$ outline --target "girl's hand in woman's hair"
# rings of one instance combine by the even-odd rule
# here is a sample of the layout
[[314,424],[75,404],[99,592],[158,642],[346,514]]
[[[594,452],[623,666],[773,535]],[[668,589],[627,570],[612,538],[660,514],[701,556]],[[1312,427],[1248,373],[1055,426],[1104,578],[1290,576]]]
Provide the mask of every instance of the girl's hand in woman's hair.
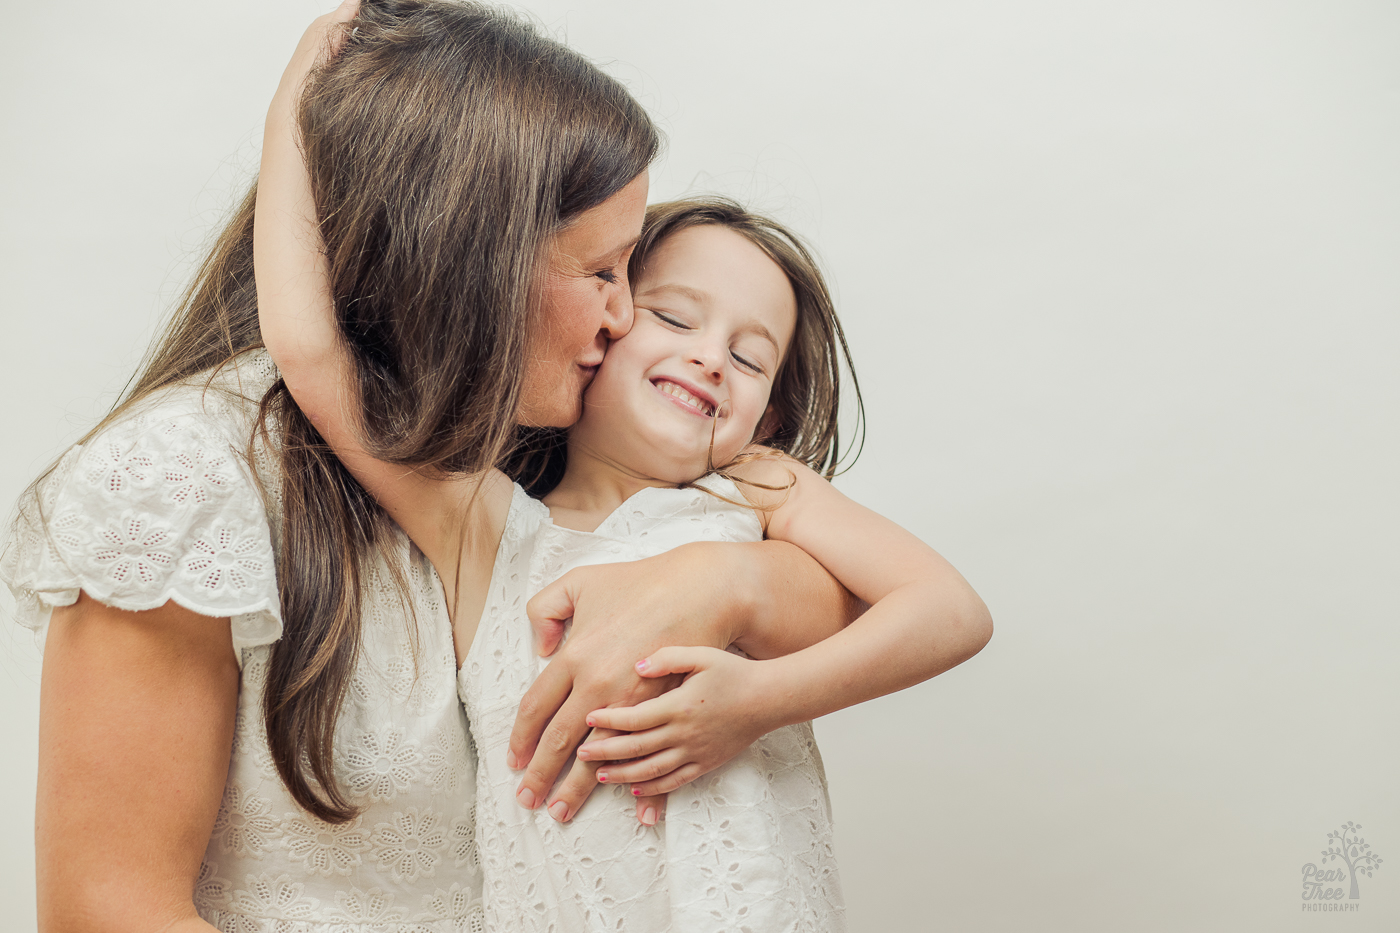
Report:
[[666,678],[683,673],[686,679],[679,687],[634,707],[602,709],[591,712],[586,721],[600,732],[619,730],[626,733],[585,743],[578,751],[578,757],[596,766],[599,783],[631,783],[634,796],[667,794],[730,761],[761,736],[786,723],[783,684],[775,669],[782,662],[749,660],[729,652],[705,647],[672,647],[659,650],[636,666],[643,678]]
[[344,0],[337,8],[315,19],[302,36],[280,81],[274,100],[274,105],[280,102],[293,107],[300,95],[302,84],[313,69],[336,54],[343,44],[347,31],[343,26],[358,15],[360,0]]

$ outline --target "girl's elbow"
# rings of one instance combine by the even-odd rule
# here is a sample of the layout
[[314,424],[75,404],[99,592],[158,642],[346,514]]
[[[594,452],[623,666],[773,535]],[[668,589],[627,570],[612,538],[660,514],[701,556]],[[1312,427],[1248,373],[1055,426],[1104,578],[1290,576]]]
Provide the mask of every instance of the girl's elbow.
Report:
[[981,607],[980,616],[977,625],[978,634],[975,651],[979,651],[989,643],[994,630],[993,619],[984,603]]
[[985,603],[974,593],[970,593],[970,601],[963,614],[964,643],[967,650],[965,658],[971,658],[981,651],[990,641],[994,628],[992,617]]

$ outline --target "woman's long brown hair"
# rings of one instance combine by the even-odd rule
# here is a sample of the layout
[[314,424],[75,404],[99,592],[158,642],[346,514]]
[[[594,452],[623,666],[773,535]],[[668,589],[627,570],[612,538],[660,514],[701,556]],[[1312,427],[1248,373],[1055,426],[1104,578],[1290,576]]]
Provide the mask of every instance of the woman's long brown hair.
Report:
[[[646,114],[622,86],[574,52],[512,15],[480,5],[442,0],[364,0],[342,51],[309,80],[298,116],[327,256],[339,325],[355,360],[365,443],[380,458],[452,472],[476,472],[495,465],[511,444],[534,317],[539,270],[550,237],[579,214],[603,202],[643,171],[658,152],[659,136]],[[280,515],[275,544],[284,633],[273,648],[263,703],[268,740],[278,770],[294,800],[315,816],[334,823],[352,819],[358,810],[334,776],[334,731],[359,650],[362,589],[381,550],[393,540],[392,523],[333,455],[278,381],[261,400],[261,428],[276,452],[278,483],[267,491],[269,511]],[[254,191],[248,192],[122,398],[85,441],[158,389],[206,376],[241,352],[260,346],[252,260]]]

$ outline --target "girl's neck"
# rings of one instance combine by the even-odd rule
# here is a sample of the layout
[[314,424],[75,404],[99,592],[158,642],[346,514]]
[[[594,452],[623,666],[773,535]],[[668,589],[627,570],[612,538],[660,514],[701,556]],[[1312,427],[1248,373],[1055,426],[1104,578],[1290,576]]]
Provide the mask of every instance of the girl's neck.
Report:
[[543,499],[556,525],[580,531],[593,531],[628,498],[646,487],[673,487],[677,484],[649,478],[610,459],[583,445],[569,440],[566,471],[560,483]]

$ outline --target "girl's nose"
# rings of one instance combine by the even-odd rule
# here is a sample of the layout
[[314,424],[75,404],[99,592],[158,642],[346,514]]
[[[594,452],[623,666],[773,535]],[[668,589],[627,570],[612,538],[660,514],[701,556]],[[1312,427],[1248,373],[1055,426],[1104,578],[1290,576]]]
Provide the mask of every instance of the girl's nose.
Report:
[[705,379],[716,384],[722,383],[724,372],[723,359],[724,353],[715,347],[707,347],[695,349],[691,362],[699,367]]

